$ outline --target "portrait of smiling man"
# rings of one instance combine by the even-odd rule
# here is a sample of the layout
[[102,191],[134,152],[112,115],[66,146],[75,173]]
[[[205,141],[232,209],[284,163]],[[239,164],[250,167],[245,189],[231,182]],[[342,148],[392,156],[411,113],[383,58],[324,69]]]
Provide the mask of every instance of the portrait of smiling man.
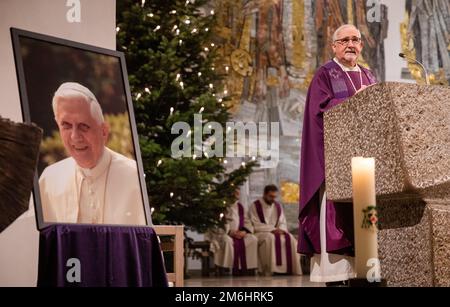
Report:
[[106,147],[109,133],[109,128],[104,118],[101,106],[92,92],[83,85],[73,82],[67,82],[60,85],[54,94],[52,102],[54,116],[65,149],[69,157],[53,164],[45,168],[39,180],[40,195],[44,218],[45,222],[103,224],[121,224],[146,225],[143,203],[136,162]]

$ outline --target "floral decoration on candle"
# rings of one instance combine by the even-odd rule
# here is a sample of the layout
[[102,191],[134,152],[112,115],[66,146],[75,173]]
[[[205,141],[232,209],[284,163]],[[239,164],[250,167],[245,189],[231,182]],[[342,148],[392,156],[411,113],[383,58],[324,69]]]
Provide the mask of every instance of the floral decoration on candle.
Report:
[[376,206],[371,205],[362,210],[363,215],[363,219],[361,227],[363,228],[370,229],[374,231],[378,231],[379,224],[377,211]]

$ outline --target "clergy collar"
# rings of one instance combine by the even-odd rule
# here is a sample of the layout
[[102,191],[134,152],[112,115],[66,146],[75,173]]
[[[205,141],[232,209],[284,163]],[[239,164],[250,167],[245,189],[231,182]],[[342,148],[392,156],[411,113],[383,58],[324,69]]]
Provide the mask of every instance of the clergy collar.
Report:
[[263,197],[261,199],[260,197],[260,202],[263,204],[267,206],[271,206],[275,203],[270,204],[265,201]]
[[360,66],[359,68],[358,64],[353,67],[348,67],[342,64],[338,61],[336,57],[335,58],[334,56],[333,61],[336,63],[340,66],[343,71],[354,71],[359,72],[360,70]]
[[102,155],[97,164],[94,168],[90,169],[86,168],[83,168],[77,165],[77,167],[83,176],[84,177],[95,179],[105,172],[107,169],[110,163],[112,156],[111,158],[111,153],[108,148],[105,147]]

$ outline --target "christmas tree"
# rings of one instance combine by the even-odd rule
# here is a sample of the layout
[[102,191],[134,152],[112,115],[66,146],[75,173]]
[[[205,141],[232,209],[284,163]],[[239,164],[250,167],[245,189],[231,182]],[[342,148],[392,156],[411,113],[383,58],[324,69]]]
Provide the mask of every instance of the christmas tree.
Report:
[[[186,134],[194,145],[194,135],[198,135],[194,123],[194,114],[201,114],[203,128],[210,122],[216,122],[225,127],[230,118],[226,94],[221,88],[221,67],[214,67],[217,47],[213,39],[213,32],[215,20],[214,10],[206,9],[206,1],[196,0],[185,1],[173,0],[118,0],[117,5],[117,49],[125,53],[131,92],[132,94],[140,145],[153,220],[154,224],[182,224],[193,230],[201,232],[223,224],[224,220],[220,218],[228,206],[235,202],[232,198],[234,189],[243,184],[256,164],[254,158],[248,161],[243,160],[241,166],[230,171],[226,169],[227,158],[209,156],[203,152],[197,155],[199,149],[194,146],[189,151],[193,153],[190,157],[173,158],[172,143],[179,136],[170,132],[175,122],[187,122],[192,129]],[[202,143],[211,142],[211,135],[205,134],[201,137]],[[223,128],[223,141],[227,132]],[[218,142],[211,147],[224,145]]]

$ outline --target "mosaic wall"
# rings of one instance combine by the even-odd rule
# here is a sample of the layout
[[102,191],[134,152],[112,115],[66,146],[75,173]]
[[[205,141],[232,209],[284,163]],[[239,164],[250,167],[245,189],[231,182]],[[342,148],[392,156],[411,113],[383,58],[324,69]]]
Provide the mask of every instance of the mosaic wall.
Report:
[[[332,34],[337,27],[345,23],[353,23],[361,30],[365,46],[360,62],[372,69],[379,80],[384,80],[384,48],[383,41],[386,36],[387,26],[387,8],[380,6],[378,16],[381,22],[368,22],[367,15],[369,8],[366,0],[256,0],[252,1],[220,0],[213,0],[210,4],[218,16],[217,42],[219,46],[220,58],[216,66],[225,77],[224,93],[231,96],[230,104],[236,121],[251,122],[280,122],[279,149],[279,164],[275,167],[269,166],[262,161],[261,166],[250,178],[243,194],[248,196],[247,203],[259,197],[265,184],[276,183],[281,189],[281,200],[284,205],[291,230],[297,228],[299,189],[299,173],[300,149],[303,112],[307,88],[316,69],[332,57],[330,42]],[[241,161],[233,161],[229,167],[239,165]]]
[[[406,0],[406,11],[404,21],[401,26],[402,46],[403,53],[412,58],[414,58],[423,63],[430,75],[430,83],[437,84],[448,85],[450,80],[450,2],[447,0],[425,0],[421,1],[411,0]],[[413,78],[420,83],[424,83],[424,76],[422,71],[419,66],[409,63],[408,68]]]

